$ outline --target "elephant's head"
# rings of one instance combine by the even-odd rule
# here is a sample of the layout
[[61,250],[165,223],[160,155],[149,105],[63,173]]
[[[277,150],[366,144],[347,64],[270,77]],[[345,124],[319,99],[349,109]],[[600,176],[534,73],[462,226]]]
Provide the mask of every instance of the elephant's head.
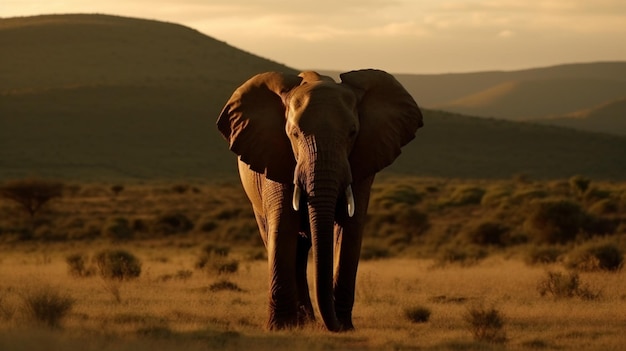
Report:
[[300,206],[300,196],[307,201],[317,273],[316,283],[321,314],[329,329],[337,329],[332,297],[333,226],[339,198],[343,201],[348,215],[352,216],[355,208],[350,184],[370,177],[393,162],[404,145],[414,138],[416,130],[422,126],[422,115],[415,101],[394,77],[379,70],[361,70],[341,74],[341,83],[313,72],[306,72],[296,75],[271,72],[260,74],[250,79],[235,91],[223,110],[217,122],[218,128],[229,143],[231,149],[252,169],[277,182],[294,184],[293,206],[297,211]]

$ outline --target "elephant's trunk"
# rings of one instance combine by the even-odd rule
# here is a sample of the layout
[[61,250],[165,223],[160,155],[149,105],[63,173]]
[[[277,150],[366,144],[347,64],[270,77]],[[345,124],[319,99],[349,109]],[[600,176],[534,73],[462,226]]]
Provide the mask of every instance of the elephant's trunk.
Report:
[[[333,331],[341,331],[342,327],[336,314],[333,290],[334,244],[334,227],[339,195],[342,191],[348,192],[347,188],[351,181],[350,169],[347,156],[338,151],[342,147],[329,140],[322,142],[313,138],[306,138],[303,147],[303,152],[296,168],[294,197],[293,202],[295,209],[299,203],[300,192],[306,195],[308,206],[309,220],[315,269],[315,285],[318,307],[322,318],[328,330]],[[347,201],[350,207],[349,214],[354,207],[353,199]],[[353,198],[350,190],[349,198]],[[348,204],[341,204],[347,208]],[[302,189],[298,189],[300,185]]]
[[341,326],[337,318],[334,301],[333,288],[333,262],[334,258],[333,254],[334,240],[334,218],[337,200],[337,190],[326,190],[322,194],[309,197],[308,207],[310,220],[311,235],[315,268],[315,287],[318,307],[323,320],[328,330],[333,331],[341,331]]

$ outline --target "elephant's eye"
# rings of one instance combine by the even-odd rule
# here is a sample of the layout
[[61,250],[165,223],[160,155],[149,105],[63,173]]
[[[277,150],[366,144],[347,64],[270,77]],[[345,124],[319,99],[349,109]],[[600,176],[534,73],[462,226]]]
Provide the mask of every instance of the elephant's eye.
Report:
[[293,130],[291,133],[292,137],[296,139],[298,139],[299,135],[298,131],[297,130]]

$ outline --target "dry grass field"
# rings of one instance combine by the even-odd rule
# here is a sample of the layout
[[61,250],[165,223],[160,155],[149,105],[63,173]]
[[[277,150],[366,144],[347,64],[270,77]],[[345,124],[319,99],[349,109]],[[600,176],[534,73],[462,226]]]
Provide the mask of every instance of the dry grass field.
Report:
[[[68,275],[64,255],[76,250],[95,250],[94,245],[36,244],[4,247],[0,273],[2,280],[0,295],[0,347],[4,350],[34,350],[49,346],[51,350],[149,350],[154,348],[167,350],[244,349],[274,350],[379,349],[387,350],[430,349],[434,350],[535,349],[621,350],[626,339],[623,333],[626,320],[626,280],[623,273],[589,273],[581,275],[581,281],[602,293],[598,299],[541,297],[537,290],[537,283],[545,277],[546,270],[560,267],[531,267],[517,260],[495,256],[470,267],[454,266],[434,269],[432,261],[413,259],[389,259],[363,262],[359,272],[355,321],[357,331],[333,336],[316,325],[297,330],[272,333],[263,330],[266,313],[266,268],[263,261],[248,261],[242,258],[240,269],[236,273],[219,276],[194,271],[195,249],[173,246],[164,242],[146,242],[123,246],[141,257],[144,274],[135,281],[108,281],[100,277],[78,278]],[[24,306],[27,297],[45,287],[73,299],[72,310],[53,329],[46,328],[33,321]],[[474,341],[472,328],[465,317],[470,309],[492,307],[502,314],[505,339],[495,343]],[[405,317],[404,310],[416,306],[427,308],[432,314],[427,322],[414,323]],[[224,279],[234,284],[239,290],[209,288]],[[192,269],[193,275],[183,277],[176,274]],[[119,300],[111,292],[118,288]]]
[[[357,331],[332,335],[316,324],[289,331],[265,332],[267,277],[263,251],[248,204],[237,183],[207,184],[64,184],[63,196],[53,199],[31,218],[21,207],[5,197],[0,200],[0,350],[236,350],[243,349],[266,350],[422,350],[621,350],[626,340],[626,279],[623,267],[626,191],[623,183],[596,182],[580,177],[557,181],[534,181],[520,177],[512,180],[482,181],[382,177],[375,185],[359,274],[354,319]],[[96,258],[103,250],[121,250],[140,261],[138,276],[107,276]],[[615,267],[607,265],[602,255],[591,255],[600,246],[620,260]]]

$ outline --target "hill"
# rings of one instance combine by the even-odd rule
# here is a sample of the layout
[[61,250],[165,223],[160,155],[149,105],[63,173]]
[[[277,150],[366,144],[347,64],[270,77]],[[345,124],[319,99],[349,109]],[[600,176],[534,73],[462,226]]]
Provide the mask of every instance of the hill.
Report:
[[[418,100],[422,106],[461,114],[512,120],[527,120],[538,121],[556,116],[568,116],[577,111],[593,108],[604,102],[626,97],[626,62],[598,62],[560,65],[556,66],[512,71],[501,71],[449,74],[437,74],[423,75],[401,74],[396,76]],[[595,127],[595,120],[590,120],[580,128],[591,131],[601,130],[613,133],[621,128],[619,122],[615,125],[607,124]],[[338,72],[326,72],[332,76],[338,77]]]
[[[228,151],[214,124],[223,104],[237,86],[256,73],[275,70],[292,72],[296,70],[242,51],[183,26],[161,22],[101,15],[57,15],[0,20],[0,45],[11,55],[0,55],[0,67],[6,67],[6,78],[0,82],[0,180],[31,175],[83,180],[219,179],[236,177],[235,156]],[[596,178],[622,179],[626,177],[621,165],[626,164],[626,138],[580,132],[553,127],[469,117],[429,110],[425,112],[425,126],[396,163],[385,172],[434,176],[485,178],[500,178],[522,173],[541,178],[567,177],[580,174]],[[415,93],[418,102],[423,101],[419,93]]]
[[586,109],[563,116],[542,119],[533,122],[551,125],[567,127],[582,130],[592,130],[597,132],[619,134],[626,136],[626,97],[601,104],[590,109]]
[[562,115],[599,104],[606,101],[626,97],[626,80],[620,81],[577,78],[579,79],[553,79],[514,81],[502,83],[488,89],[439,106],[437,107],[447,111],[480,116],[489,116],[512,120],[521,120],[540,119],[555,115]]

